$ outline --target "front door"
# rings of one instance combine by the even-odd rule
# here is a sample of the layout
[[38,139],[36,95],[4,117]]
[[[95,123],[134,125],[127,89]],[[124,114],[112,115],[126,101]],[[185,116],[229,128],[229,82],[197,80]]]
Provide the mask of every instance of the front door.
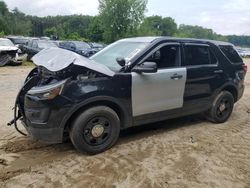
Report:
[[149,54],[143,62],[148,61],[152,61],[157,63],[158,67],[158,73],[132,73],[132,103],[133,117],[138,116],[180,108],[182,108],[183,104],[183,99],[185,87],[187,73],[185,68],[180,67],[180,48],[179,44],[166,44],[160,46]]

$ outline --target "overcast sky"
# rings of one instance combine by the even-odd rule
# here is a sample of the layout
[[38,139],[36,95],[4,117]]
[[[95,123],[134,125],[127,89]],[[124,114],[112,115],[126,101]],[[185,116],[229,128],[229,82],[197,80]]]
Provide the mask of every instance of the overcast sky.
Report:
[[[165,17],[169,16],[175,19],[178,24],[183,24],[198,25],[209,28],[220,34],[239,34],[250,35],[250,0],[176,0],[148,0],[147,12],[147,16],[154,15],[160,15]],[[85,14],[90,15],[94,15],[98,14],[98,0],[33,0],[35,1],[27,0],[4,0],[10,9],[16,7],[23,12],[27,14],[40,16],[55,15]]]

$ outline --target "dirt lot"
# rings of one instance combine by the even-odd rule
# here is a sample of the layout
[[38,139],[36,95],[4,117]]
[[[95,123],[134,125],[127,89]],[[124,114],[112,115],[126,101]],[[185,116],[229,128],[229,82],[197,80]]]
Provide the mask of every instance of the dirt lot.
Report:
[[[55,145],[48,145],[33,141],[16,133],[13,127],[7,127],[6,122],[12,118],[12,113],[11,109],[18,89],[21,85],[24,78],[31,68],[13,67],[5,67],[0,69],[0,143],[0,187],[121,187],[232,187],[250,187],[250,70],[246,81],[246,90],[243,98],[236,105],[230,120],[226,123],[218,125],[208,122],[198,117],[181,118],[177,120],[172,120],[145,126],[123,132],[117,145],[107,152],[94,156],[90,156],[82,155],[76,152],[71,144],[67,143]],[[248,65],[250,68],[250,60],[248,60]]]

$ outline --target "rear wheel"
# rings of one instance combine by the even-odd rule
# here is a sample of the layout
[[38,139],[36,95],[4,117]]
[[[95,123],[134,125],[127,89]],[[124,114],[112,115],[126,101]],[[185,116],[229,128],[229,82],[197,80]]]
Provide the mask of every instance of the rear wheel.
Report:
[[120,121],[118,116],[115,111],[108,107],[104,106],[93,107],[88,109],[79,115],[75,120],[70,130],[70,138],[73,144],[77,150],[83,153],[96,154],[104,151],[110,148],[115,144],[118,139],[120,130]]
[[230,92],[226,91],[222,91],[215,99],[210,110],[208,112],[207,119],[215,123],[223,123],[228,120],[233,110],[234,104],[234,98],[232,94]]

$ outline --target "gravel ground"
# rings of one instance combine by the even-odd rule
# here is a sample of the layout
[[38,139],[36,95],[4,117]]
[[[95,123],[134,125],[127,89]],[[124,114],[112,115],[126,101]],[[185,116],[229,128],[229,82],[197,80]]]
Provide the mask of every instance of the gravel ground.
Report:
[[[76,152],[71,143],[52,145],[45,144],[32,140],[28,137],[23,137],[16,132],[13,127],[7,127],[6,124],[12,117],[12,110],[15,96],[25,77],[32,68],[22,67],[4,67],[0,69],[0,135],[0,187],[98,187],[187,187],[250,187],[250,70],[248,73],[246,81],[246,90],[244,96],[235,106],[234,112],[228,122],[221,124],[213,124],[205,120],[195,116],[157,123],[132,129],[122,132],[118,144],[108,151],[98,155],[92,156],[83,155]],[[250,60],[248,60],[248,67],[250,67]]]

